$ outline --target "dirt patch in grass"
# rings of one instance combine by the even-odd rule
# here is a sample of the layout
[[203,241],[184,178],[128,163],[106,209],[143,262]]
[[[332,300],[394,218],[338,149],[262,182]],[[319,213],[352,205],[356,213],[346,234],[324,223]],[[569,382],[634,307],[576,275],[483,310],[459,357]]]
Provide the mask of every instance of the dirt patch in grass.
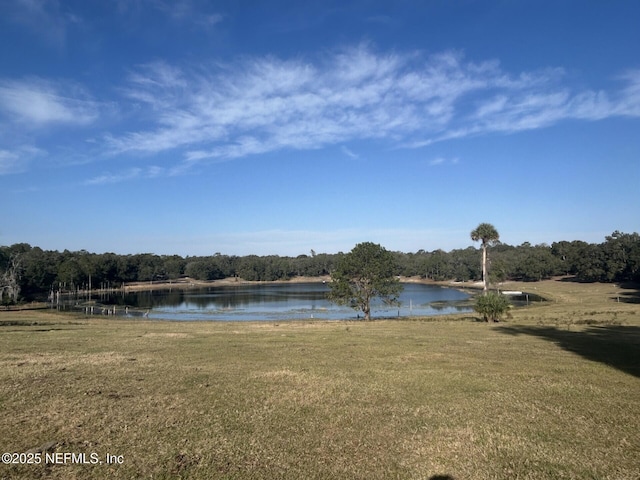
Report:
[[185,333],[169,332],[160,333],[150,332],[151,333],[146,333],[142,336],[148,338],[188,338],[189,334]]
[[8,355],[2,360],[8,362],[13,366],[36,366],[47,367],[65,365],[63,366],[82,365],[88,365],[99,366],[119,363],[123,361],[129,361],[130,359],[122,355],[115,352],[101,352],[103,353],[78,355],[71,357],[61,354],[39,353],[31,353],[19,355]]

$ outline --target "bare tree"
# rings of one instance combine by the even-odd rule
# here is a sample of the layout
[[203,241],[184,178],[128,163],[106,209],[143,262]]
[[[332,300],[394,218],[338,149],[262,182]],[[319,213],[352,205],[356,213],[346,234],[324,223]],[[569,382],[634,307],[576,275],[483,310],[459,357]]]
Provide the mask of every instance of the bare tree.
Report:
[[22,263],[22,257],[18,254],[12,254],[9,259],[7,267],[5,271],[0,278],[0,299],[4,304],[16,303],[18,300],[20,292],[20,282]]

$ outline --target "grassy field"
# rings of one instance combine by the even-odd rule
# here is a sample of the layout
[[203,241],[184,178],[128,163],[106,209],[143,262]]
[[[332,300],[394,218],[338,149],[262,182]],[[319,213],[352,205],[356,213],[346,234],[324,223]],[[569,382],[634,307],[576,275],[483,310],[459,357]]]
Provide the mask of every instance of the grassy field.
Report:
[[[0,465],[0,478],[108,479],[112,478],[267,479],[636,479],[640,478],[640,307],[637,290],[608,285],[548,282],[507,286],[547,296],[550,302],[513,311],[509,320],[491,326],[460,315],[436,319],[357,322],[201,323],[86,319],[43,312],[0,312],[0,452],[29,452],[36,465]],[[64,453],[85,454],[86,465]]]

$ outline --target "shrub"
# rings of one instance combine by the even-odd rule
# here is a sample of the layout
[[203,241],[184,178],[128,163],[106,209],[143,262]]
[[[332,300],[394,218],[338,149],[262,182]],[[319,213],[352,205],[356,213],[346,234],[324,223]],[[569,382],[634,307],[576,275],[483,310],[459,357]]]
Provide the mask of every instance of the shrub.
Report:
[[511,305],[506,296],[496,292],[489,292],[485,294],[478,296],[474,307],[475,311],[481,314],[484,320],[488,322],[499,321],[504,314],[508,311]]

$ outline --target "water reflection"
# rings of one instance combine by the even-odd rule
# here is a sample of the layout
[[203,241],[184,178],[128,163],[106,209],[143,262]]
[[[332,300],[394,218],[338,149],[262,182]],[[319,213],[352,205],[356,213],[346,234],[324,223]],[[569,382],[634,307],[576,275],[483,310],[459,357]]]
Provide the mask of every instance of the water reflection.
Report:
[[[316,319],[358,319],[358,312],[350,308],[333,304],[325,298],[329,290],[328,285],[320,283],[301,283],[299,284],[266,284],[212,287],[203,289],[139,292],[116,295],[109,299],[110,303],[149,311],[149,318],[177,320],[211,320],[234,321],[257,320]],[[373,317],[426,316],[472,311],[470,306],[462,304],[470,295],[458,290],[436,286],[416,284],[406,284],[400,297],[401,307],[389,307],[378,301],[372,305],[372,313]]]

